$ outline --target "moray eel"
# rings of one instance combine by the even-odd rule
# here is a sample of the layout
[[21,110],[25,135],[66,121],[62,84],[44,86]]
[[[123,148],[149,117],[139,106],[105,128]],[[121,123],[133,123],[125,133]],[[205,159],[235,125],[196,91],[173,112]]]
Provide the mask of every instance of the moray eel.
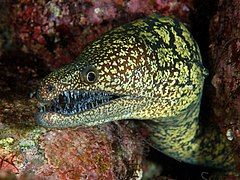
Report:
[[199,115],[204,79],[208,71],[203,67],[199,47],[187,29],[182,23],[175,19],[154,14],[145,18],[123,25],[107,33],[86,47],[74,62],[55,71],[42,80],[37,91],[37,98],[42,106],[36,117],[38,124],[51,128],[61,128],[98,125],[112,121],[134,119],[150,131],[149,140],[158,150],[171,157],[183,162],[223,169],[234,168],[234,162],[231,147],[229,143],[216,127],[203,127],[199,122]]

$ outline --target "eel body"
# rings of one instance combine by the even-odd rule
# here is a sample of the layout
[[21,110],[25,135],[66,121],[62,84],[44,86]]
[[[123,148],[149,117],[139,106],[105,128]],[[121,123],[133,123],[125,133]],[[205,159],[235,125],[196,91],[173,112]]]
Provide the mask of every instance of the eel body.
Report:
[[180,161],[217,168],[228,169],[234,167],[233,159],[231,155],[231,147],[225,137],[214,127],[202,127],[198,119],[204,80],[207,72],[202,64],[200,52],[198,46],[185,26],[177,20],[167,17],[163,17],[155,14],[119,27],[107,33],[89,45],[85,49],[73,63],[51,73],[40,84],[36,96],[43,106],[36,117],[37,122],[43,126],[53,128],[61,128],[99,125],[107,122],[128,119],[135,119],[149,130],[150,134],[149,138],[156,148],[167,155]]

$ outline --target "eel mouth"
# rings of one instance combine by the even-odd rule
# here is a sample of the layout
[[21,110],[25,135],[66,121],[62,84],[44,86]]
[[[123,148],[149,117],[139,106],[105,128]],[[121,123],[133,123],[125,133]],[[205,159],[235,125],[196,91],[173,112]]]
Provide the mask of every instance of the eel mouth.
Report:
[[39,113],[42,114],[50,112],[54,112],[59,114],[68,115],[72,115],[81,113],[107,104],[114,100],[121,98],[124,95],[118,95],[105,92],[97,91],[95,92],[87,91],[81,90],[83,91],[66,91],[61,93],[53,99],[50,101],[46,103],[39,103],[40,105],[39,109]]

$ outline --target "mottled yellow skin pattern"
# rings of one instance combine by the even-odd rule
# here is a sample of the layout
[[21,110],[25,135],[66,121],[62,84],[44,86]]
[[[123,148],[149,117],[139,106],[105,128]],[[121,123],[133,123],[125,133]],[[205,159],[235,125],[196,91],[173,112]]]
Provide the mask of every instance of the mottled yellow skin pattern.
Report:
[[[59,128],[97,125],[112,121],[127,119],[135,119],[149,130],[150,134],[149,141],[151,141],[152,145],[164,153],[180,161],[207,166],[226,169],[233,168],[233,158],[231,155],[231,148],[225,137],[221,135],[216,128],[207,128],[203,131],[204,127],[199,124],[198,118],[199,114],[201,97],[203,88],[204,78],[207,74],[206,70],[202,65],[200,52],[198,46],[185,26],[175,19],[164,17],[155,14],[150,16],[119,27],[107,33],[99,39],[90,44],[73,63],[53,72],[44,79],[39,86],[38,95],[40,101],[49,101],[64,91],[75,90],[102,91],[119,95],[125,95],[124,97],[114,100],[109,103],[99,107],[73,115],[63,115],[52,112],[44,113],[37,120],[40,125]],[[85,72],[88,67],[95,68],[98,75],[97,81],[93,83],[88,83],[84,81]],[[50,92],[46,91],[49,84],[54,85],[54,90]]]

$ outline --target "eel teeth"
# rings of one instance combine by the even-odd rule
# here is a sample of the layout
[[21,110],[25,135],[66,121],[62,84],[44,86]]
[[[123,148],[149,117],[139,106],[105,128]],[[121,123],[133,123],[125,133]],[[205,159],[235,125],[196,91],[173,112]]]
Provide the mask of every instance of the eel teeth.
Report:
[[101,92],[81,91],[65,91],[61,93],[51,101],[50,105],[41,104],[40,112],[48,112],[50,111],[62,114],[70,115],[75,114],[95,108],[107,103],[112,100],[119,98],[121,96],[110,94],[105,92]]

